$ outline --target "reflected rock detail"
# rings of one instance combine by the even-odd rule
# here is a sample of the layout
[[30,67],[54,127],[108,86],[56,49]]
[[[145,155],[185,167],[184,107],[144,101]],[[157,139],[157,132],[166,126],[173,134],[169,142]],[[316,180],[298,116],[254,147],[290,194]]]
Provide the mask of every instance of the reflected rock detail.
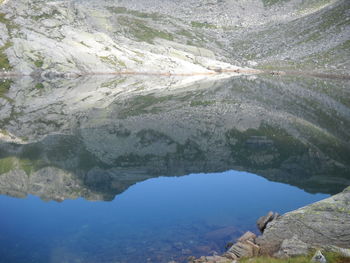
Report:
[[81,197],[91,200],[110,200],[136,182],[159,176],[179,176],[193,173],[226,171],[231,169],[242,170],[259,174],[270,180],[294,185],[309,192],[337,193],[350,184],[350,118],[348,81],[309,79],[294,77],[284,77],[283,82],[274,76],[233,78],[224,80],[186,82],[179,78],[153,78],[143,77],[103,79],[60,80],[43,83],[43,90],[36,90],[30,85],[35,85],[32,80],[15,80],[7,95],[8,99],[0,108],[2,125],[0,151],[0,193],[21,197],[31,194],[37,195],[44,199],[61,201]]

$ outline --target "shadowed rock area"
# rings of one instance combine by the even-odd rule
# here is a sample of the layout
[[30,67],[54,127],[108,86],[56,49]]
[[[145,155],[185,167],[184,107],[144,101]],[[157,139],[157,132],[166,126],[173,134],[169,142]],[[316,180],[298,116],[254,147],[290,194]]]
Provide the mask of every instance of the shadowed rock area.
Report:
[[349,130],[350,114],[346,81],[308,79],[296,77],[281,78],[268,76],[259,78],[245,77],[211,81],[199,81],[188,84],[184,78],[165,78],[155,79],[144,77],[107,79],[103,78],[44,82],[42,88],[37,88],[34,81],[15,80],[3,101],[4,105],[1,109],[2,139],[0,146],[0,193],[23,197],[30,193],[47,200],[75,199],[81,196],[91,200],[110,200],[136,182],[159,176],[176,176],[204,172],[220,172],[232,169],[247,171],[262,175],[270,180],[291,184],[310,192],[335,193],[349,185]]

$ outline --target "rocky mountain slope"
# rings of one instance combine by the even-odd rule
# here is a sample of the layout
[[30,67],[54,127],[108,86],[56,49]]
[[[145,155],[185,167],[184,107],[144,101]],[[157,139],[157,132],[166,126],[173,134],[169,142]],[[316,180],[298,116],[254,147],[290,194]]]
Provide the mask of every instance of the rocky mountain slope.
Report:
[[213,0],[197,1],[167,0],[163,1],[155,0],[142,1],[136,0],[121,1],[101,0],[48,0],[7,0],[1,2],[0,13],[0,68],[26,74],[46,72],[76,73],[97,72],[110,72],[122,70],[164,72],[207,72],[209,67],[255,66],[253,67],[335,72],[345,74],[349,71],[350,2],[346,0],[252,0],[247,1]]
[[[184,29],[184,25],[175,18],[153,13],[144,13],[124,8],[118,5],[118,2],[98,1],[7,1],[2,4],[2,25],[0,33],[4,47],[2,68],[25,74],[40,74],[44,71],[54,73],[82,73],[101,72],[106,73],[124,70],[156,72],[168,72],[185,73],[189,71],[194,72],[208,72],[208,66],[224,68],[231,67],[231,65],[217,60],[214,52],[201,47],[201,45],[187,45],[184,35],[191,34]],[[202,36],[194,34],[191,38],[195,42],[200,40]]]

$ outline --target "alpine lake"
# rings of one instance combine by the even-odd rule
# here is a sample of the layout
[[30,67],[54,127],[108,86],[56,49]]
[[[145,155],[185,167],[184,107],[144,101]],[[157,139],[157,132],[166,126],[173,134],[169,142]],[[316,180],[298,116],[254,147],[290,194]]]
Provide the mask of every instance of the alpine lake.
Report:
[[263,75],[188,82],[185,78],[173,77],[127,76],[91,77],[68,80],[57,79],[42,81],[27,78],[4,80],[0,92],[0,263],[102,263],[147,262],[164,263],[172,261],[185,262],[190,257],[224,252],[227,243],[232,242],[246,231],[258,232],[256,220],[271,210],[282,214],[325,198],[341,191],[350,184],[350,82],[346,80],[312,78],[293,76],[275,76]]

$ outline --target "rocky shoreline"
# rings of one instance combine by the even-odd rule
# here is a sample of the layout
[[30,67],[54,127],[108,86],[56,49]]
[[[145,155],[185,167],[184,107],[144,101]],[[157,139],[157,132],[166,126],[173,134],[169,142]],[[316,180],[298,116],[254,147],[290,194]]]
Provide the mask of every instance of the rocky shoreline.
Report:
[[[247,232],[242,236],[222,255],[204,256],[197,259],[189,259],[189,263],[220,263],[237,262],[241,258],[246,258],[264,256],[270,256],[278,258],[288,258],[298,256],[307,255],[314,250],[318,250],[335,252],[345,257],[350,257],[350,186],[340,193],[320,201],[282,215],[270,212],[265,216],[258,219],[257,225],[262,234],[258,236],[251,232]],[[317,262],[325,262],[323,261],[314,261]]]

